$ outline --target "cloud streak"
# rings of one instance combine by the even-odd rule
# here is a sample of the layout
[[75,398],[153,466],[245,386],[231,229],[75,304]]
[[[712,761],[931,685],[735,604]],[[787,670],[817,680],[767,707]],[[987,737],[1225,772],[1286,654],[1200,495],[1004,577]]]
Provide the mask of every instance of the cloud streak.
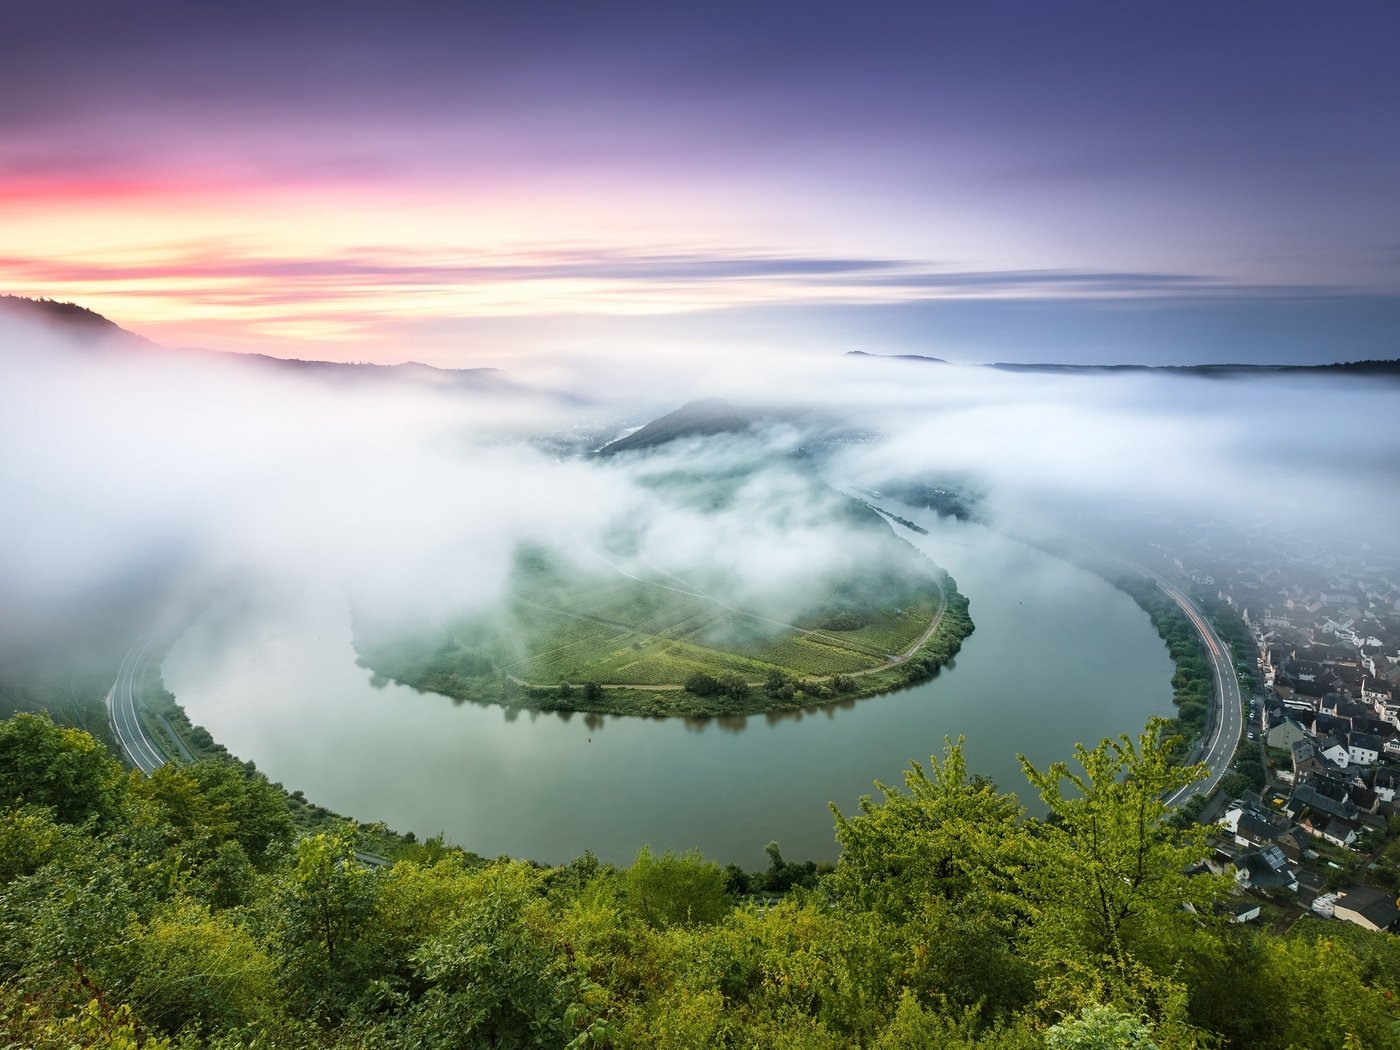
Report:
[[632,315],[827,304],[891,304],[983,299],[1052,300],[1196,301],[1294,299],[1305,296],[1339,297],[1334,289],[1299,285],[1260,285],[1201,274],[1060,269],[961,270],[903,258],[853,257],[746,250],[632,249],[583,247],[486,252],[419,252],[376,246],[320,255],[277,256],[254,253],[226,241],[156,248],[134,257],[55,258],[13,254],[0,256],[0,280],[19,291],[97,302],[119,297],[129,312],[141,313],[143,301],[159,315],[197,307],[252,339],[281,325],[306,337],[319,325],[327,337],[342,338],[357,331],[379,337],[409,319],[449,321],[455,318],[552,314]]

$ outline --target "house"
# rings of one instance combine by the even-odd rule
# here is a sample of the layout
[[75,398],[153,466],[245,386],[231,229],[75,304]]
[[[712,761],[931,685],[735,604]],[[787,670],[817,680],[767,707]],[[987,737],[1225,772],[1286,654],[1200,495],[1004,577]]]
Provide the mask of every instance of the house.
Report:
[[1337,768],[1344,769],[1350,764],[1350,749],[1334,736],[1326,736],[1317,743],[1317,749],[1319,754]]
[[[1350,800],[1352,790],[1358,786],[1364,786],[1365,781],[1358,776],[1347,779],[1335,776],[1323,776],[1314,778],[1310,783],[1311,788],[1318,794],[1344,807]],[[1356,815],[1354,810],[1344,810],[1335,814],[1344,816],[1350,819]]]
[[1360,813],[1366,813],[1375,814],[1379,808],[1380,799],[1374,790],[1363,784],[1351,784],[1348,796],[1349,801],[1355,806]]
[[1238,884],[1244,887],[1260,889],[1283,888],[1296,892],[1298,888],[1298,882],[1283,853],[1276,845],[1260,850],[1251,850],[1240,854],[1235,860],[1235,877]]
[[1228,910],[1231,917],[1230,921],[1234,923],[1246,923],[1257,919],[1261,912],[1261,906],[1256,902],[1243,901],[1229,905]]
[[1258,803],[1237,801],[1228,808],[1221,822],[1231,833],[1236,844],[1260,849],[1277,845],[1290,860],[1297,861],[1301,852],[1301,836],[1294,835],[1288,825],[1277,816],[1261,807]]
[[1296,786],[1292,795],[1284,805],[1284,809],[1290,818],[1299,819],[1307,810],[1314,810],[1327,816],[1334,817],[1349,821],[1355,819],[1357,815],[1355,807],[1348,801],[1339,801],[1323,793],[1318,787],[1331,788],[1326,782],[1320,782],[1316,785],[1305,783]]
[[1330,818],[1323,827],[1321,836],[1324,840],[1344,848],[1349,848],[1355,844],[1357,837],[1355,830],[1346,822],[1336,818]]
[[1362,732],[1375,736],[1383,742],[1396,734],[1397,727],[1391,723],[1369,715],[1351,719],[1351,731]]
[[1308,738],[1295,742],[1292,746],[1293,773],[1296,781],[1301,782],[1311,775],[1324,773],[1330,766],[1319,756],[1315,743]]
[[1363,682],[1361,690],[1362,699],[1371,706],[1379,718],[1394,725],[1400,726],[1400,700],[1397,696],[1395,685],[1383,679],[1368,679]]
[[1393,770],[1383,769],[1376,772],[1372,789],[1378,797],[1380,801],[1388,803],[1394,802],[1397,790],[1400,786],[1400,774]]
[[1339,717],[1334,714],[1317,713],[1311,718],[1310,723],[1313,734],[1320,738],[1330,736],[1340,737],[1352,729],[1350,719]]
[[1308,732],[1295,718],[1285,717],[1280,723],[1269,730],[1266,739],[1269,747],[1284,749],[1290,749],[1296,741],[1308,739]]
[[1374,709],[1369,705],[1364,705],[1348,699],[1339,699],[1334,704],[1332,714],[1347,721],[1349,728],[1355,728],[1354,721],[1359,718],[1368,718],[1374,715]]
[[1388,682],[1367,677],[1363,679],[1360,690],[1361,700],[1379,710],[1390,704],[1393,698],[1393,689]]
[[1347,738],[1347,745],[1349,764],[1368,766],[1375,764],[1384,746],[1378,738],[1370,734],[1359,732],[1351,732]]
[[1388,892],[1368,887],[1350,887],[1338,897],[1333,907],[1335,918],[1351,922],[1373,931],[1392,930],[1400,921],[1400,913],[1393,895]]

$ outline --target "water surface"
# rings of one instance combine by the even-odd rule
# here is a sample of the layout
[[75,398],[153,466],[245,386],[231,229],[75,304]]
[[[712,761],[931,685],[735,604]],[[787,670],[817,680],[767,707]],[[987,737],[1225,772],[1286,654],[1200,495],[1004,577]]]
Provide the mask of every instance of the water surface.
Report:
[[1129,598],[1089,572],[979,526],[920,515],[931,535],[909,537],[952,573],[970,602],[976,629],[953,664],[932,681],[906,691],[793,715],[701,722],[521,713],[513,717],[499,707],[463,704],[394,684],[378,688],[355,662],[345,601],[337,590],[212,606],[180,638],[164,664],[164,680],[193,720],[274,779],[337,811],[423,835],[437,833],[485,856],[511,855],[558,863],[590,848],[605,861],[626,862],[644,843],[656,849],[697,847],[714,860],[762,868],[764,844],[776,838],[789,858],[833,859],[836,853],[829,800],[849,812],[876,779],[895,784],[909,761],[940,751],[945,735],[965,735],[970,767],[1027,796],[1016,752],[1041,765],[1069,756],[1073,743],[1140,729],[1150,714],[1171,714],[1171,662],[1147,617]]

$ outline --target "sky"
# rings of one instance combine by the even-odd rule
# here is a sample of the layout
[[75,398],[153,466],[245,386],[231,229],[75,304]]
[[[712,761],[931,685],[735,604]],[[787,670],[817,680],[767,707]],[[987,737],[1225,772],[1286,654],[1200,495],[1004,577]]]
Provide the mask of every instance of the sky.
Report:
[[1400,76],[1394,75],[1400,6],[1376,2],[845,4],[480,4],[91,2],[58,6],[0,1],[0,292],[77,301],[161,343],[309,358],[533,369],[598,360],[745,361],[755,354],[920,353],[962,361],[1307,362],[1400,356]]

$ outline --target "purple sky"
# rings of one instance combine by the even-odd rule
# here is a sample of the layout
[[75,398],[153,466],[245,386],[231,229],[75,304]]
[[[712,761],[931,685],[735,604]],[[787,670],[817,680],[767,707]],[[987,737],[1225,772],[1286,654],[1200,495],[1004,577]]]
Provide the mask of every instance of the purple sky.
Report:
[[1400,6],[1387,3],[1105,3],[610,5],[101,3],[67,7],[6,5],[0,65],[0,291],[77,300],[162,341],[314,357],[502,364],[611,348],[621,353],[871,349],[977,360],[1326,360],[1400,355]]

